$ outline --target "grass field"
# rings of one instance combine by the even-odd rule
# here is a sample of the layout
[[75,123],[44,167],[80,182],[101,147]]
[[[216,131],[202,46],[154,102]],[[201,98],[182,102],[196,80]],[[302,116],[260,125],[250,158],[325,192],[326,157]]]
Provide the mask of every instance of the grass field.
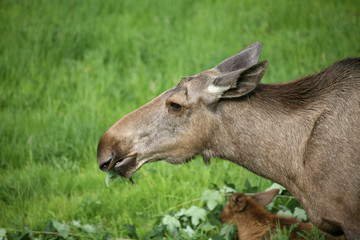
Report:
[[269,65],[263,81],[268,83],[285,82],[320,70],[343,57],[360,55],[360,1],[314,0],[291,1],[254,1],[250,0],[232,1],[172,1],[168,0],[148,1],[115,0],[103,1],[90,0],[86,1],[26,1],[0,0],[0,228],[12,228],[21,229],[25,226],[35,229],[44,229],[52,218],[69,223],[73,220],[91,224],[103,223],[105,229],[115,237],[126,237],[125,224],[136,224],[140,236],[144,236],[159,215],[182,203],[200,197],[202,192],[214,185],[223,186],[225,180],[234,184],[241,190],[246,178],[254,185],[264,189],[272,183],[228,162],[214,159],[208,168],[199,159],[182,166],[175,166],[160,162],[143,166],[135,179],[136,185],[124,184],[114,184],[108,189],[105,184],[105,174],[98,170],[96,159],[96,149],[98,141],[103,132],[121,117],[144,104],[175,84],[184,76],[192,75],[209,68],[255,41],[261,41],[263,45],[261,60],[269,60]]

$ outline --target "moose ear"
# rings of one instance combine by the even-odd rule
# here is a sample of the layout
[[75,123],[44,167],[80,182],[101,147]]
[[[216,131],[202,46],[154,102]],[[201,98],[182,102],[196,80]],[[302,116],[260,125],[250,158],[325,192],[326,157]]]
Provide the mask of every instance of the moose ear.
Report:
[[262,47],[262,46],[261,42],[256,42],[242,50],[237,54],[223,61],[217,65],[214,69],[222,73],[226,73],[231,72],[237,70],[244,69],[257,63],[259,59]]
[[242,194],[233,194],[230,199],[230,205],[233,211],[235,211],[239,212],[244,210],[246,206],[247,201],[246,200],[246,196]]
[[263,207],[264,207],[270,203],[276,196],[279,193],[279,189],[273,189],[268,191],[255,194],[256,195],[251,196],[255,201]]
[[256,64],[246,69],[239,70],[224,74],[215,78],[212,84],[208,86],[208,91],[213,94],[217,95],[221,98],[233,98],[240,97],[247,94],[256,88],[263,76],[265,72],[267,65],[267,61],[263,61]]

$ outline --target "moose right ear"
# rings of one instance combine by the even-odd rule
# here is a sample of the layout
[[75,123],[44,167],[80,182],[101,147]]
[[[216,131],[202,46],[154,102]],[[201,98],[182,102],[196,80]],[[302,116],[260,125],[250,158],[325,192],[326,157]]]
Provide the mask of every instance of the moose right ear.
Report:
[[240,52],[233,56],[223,61],[213,68],[221,73],[227,73],[238,70],[243,69],[245,69],[251,66],[252,66],[258,62],[262,48],[262,43],[260,42],[256,42],[251,45],[240,51]]

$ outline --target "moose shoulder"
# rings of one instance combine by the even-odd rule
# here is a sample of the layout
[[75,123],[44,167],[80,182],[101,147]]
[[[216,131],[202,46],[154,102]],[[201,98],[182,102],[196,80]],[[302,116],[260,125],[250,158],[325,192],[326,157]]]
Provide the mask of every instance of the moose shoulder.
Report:
[[190,77],[183,78],[177,86],[168,90],[150,102],[120,119],[104,133],[99,142],[97,156],[100,169],[104,171],[114,170],[123,177],[129,177],[145,163],[161,160],[176,164],[185,162],[200,154],[206,163],[212,156],[229,160],[286,187],[307,211],[309,218],[314,225],[327,232],[336,235],[345,234],[348,240],[360,237],[360,58],[350,58],[339,61],[318,74],[282,84],[259,84],[267,66],[267,61],[258,63],[262,45],[258,42],[249,46],[234,56],[223,61],[213,68]]

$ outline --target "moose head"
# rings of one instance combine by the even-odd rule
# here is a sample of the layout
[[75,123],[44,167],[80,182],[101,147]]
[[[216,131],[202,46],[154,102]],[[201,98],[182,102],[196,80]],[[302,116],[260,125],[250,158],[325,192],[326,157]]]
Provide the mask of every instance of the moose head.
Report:
[[143,164],[156,161],[163,160],[173,164],[185,163],[197,155],[201,155],[206,163],[214,156],[221,156],[221,149],[216,150],[222,134],[219,130],[231,122],[223,122],[220,117],[226,111],[231,111],[231,108],[223,109],[224,104],[231,104],[231,99],[238,99],[253,91],[264,75],[267,64],[266,60],[257,64],[262,46],[259,41],[242,50],[237,54],[223,61],[213,68],[189,77],[185,77],[174,87],[166,91],[145,105],[120,119],[103,134],[99,142],[97,156],[99,166],[101,170],[106,171],[114,170],[123,177],[131,177]]

